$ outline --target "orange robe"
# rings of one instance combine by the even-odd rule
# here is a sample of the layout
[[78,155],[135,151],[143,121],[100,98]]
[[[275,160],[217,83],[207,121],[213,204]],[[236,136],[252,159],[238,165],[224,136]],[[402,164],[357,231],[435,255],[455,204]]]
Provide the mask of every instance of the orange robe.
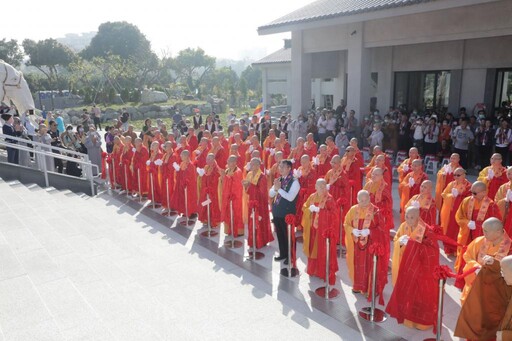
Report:
[[292,161],[293,165],[293,169],[298,169],[300,166],[300,161],[301,157],[305,154],[305,152],[304,148],[294,147],[291,151],[288,158]]
[[196,135],[188,135],[186,139],[187,141],[187,143],[190,148],[189,150],[192,151],[198,148],[199,143],[198,139]]
[[318,151],[318,147],[316,143],[314,142],[305,142],[304,147],[304,153],[302,154],[306,154],[309,155],[311,159],[316,156]]
[[219,196],[219,182],[220,176],[219,169],[217,165],[210,166],[206,165],[204,169],[205,173],[201,178],[200,176],[201,186],[199,202],[200,206],[199,215],[199,220],[204,223],[208,223],[208,206],[202,204],[209,199],[211,202],[209,205],[211,227],[216,227],[221,223],[221,218]]
[[[180,170],[176,172],[175,187],[174,194],[171,199],[171,207],[177,210],[180,214],[184,215],[188,213],[189,216],[194,213],[198,213],[197,198],[197,188],[196,167],[190,162],[181,162],[180,166]],[[185,188],[187,197],[185,199]]]
[[346,156],[344,156],[341,161],[341,166],[344,174],[347,178],[349,183],[349,191],[348,195],[349,201],[349,205],[352,206],[357,202],[357,194],[362,188],[361,173],[359,165],[357,159],[355,158],[351,160]]
[[170,210],[170,202],[172,197],[174,193],[175,175],[175,170],[173,166],[173,163],[178,161],[174,153],[165,153],[162,158],[161,175],[162,179],[161,183],[162,203],[162,207]]
[[[271,229],[269,212],[268,195],[268,189],[265,175],[259,170],[255,173],[251,171],[248,173],[246,178],[250,183],[247,189],[249,209],[249,219],[248,230],[249,234],[248,239],[248,244],[251,249],[253,246],[253,222],[255,222],[256,242],[256,248],[260,248],[267,245],[270,242],[274,240]],[[254,218],[252,217],[253,209],[255,214]]]
[[[151,154],[149,161],[150,163],[148,166],[148,199],[156,203],[162,203],[161,181],[162,177],[161,176],[160,167],[154,162],[158,160],[162,160],[163,155],[159,152]],[[153,187],[154,199],[151,192],[151,179],[153,179]]]
[[[297,169],[302,173],[300,178],[298,178],[300,186],[300,190],[297,199],[297,203],[296,207],[301,208],[304,203],[308,198],[308,197],[315,192],[315,187],[317,178],[317,174],[316,169],[312,166],[306,169],[301,166]],[[298,209],[296,213],[296,223],[300,230],[302,227],[301,223],[302,221],[302,210]]]
[[394,228],[393,214],[393,209],[391,195],[391,191],[390,187],[384,180],[379,183],[375,183],[371,180],[365,184],[363,189],[368,191],[370,195],[370,200],[372,204],[379,208],[379,220],[388,231]]
[[131,191],[135,190],[132,170],[130,168],[131,162],[133,158],[133,153],[131,145],[130,147],[124,149],[122,154],[121,161],[121,166],[123,174],[123,180],[121,184],[123,190]]
[[[388,168],[384,168],[383,171],[383,176],[384,180],[390,187],[391,189],[392,183],[392,172],[389,171]],[[378,167],[376,166],[372,166],[368,171],[366,175],[366,182],[370,181],[371,179],[371,175],[374,169]]]
[[436,181],[436,206],[438,210],[441,210],[442,206],[443,199],[442,194],[447,185],[454,180],[454,176],[453,171],[461,166],[458,165],[454,167],[451,163],[444,166],[438,171]]
[[506,198],[508,190],[511,190],[511,182],[507,182],[501,186],[498,190],[494,199],[494,202],[498,205],[501,215],[503,219],[504,228],[508,235],[512,235],[512,215],[510,211],[510,203]]
[[[244,235],[244,226],[242,216],[242,195],[243,191],[242,182],[242,172],[239,168],[235,168],[235,170],[226,169],[222,178],[222,190],[221,213],[221,219],[225,226],[224,232],[227,234],[232,235],[231,224],[231,218],[233,218],[233,225],[235,226],[236,236]],[[231,217],[231,202],[232,204],[233,217]]]
[[[428,180],[428,176],[423,171],[418,174],[410,173],[406,175],[404,179],[399,185],[399,190],[401,187],[401,197],[400,201],[401,215],[401,221],[404,221],[405,205],[414,195],[419,194],[420,190],[421,183],[426,180]],[[410,177],[414,179],[414,184],[411,188],[409,185],[409,181]]]

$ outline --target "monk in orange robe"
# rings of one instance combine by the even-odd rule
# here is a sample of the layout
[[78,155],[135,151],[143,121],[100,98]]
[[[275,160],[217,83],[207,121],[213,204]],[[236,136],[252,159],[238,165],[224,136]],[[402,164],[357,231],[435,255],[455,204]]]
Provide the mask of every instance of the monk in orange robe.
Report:
[[[448,184],[442,194],[443,199],[440,217],[440,224],[443,230],[443,234],[456,242],[459,231],[459,226],[455,218],[458,210],[462,202],[466,197],[471,196],[471,188],[472,184],[466,179],[466,171],[460,167],[454,170],[453,175],[455,180],[449,183]],[[457,247],[444,243],[444,250],[447,255],[456,255]]]
[[268,157],[269,159],[271,149],[275,148],[275,142],[277,138],[275,134],[275,133],[274,129],[270,129],[268,135],[263,142],[263,164],[266,165],[268,164]]
[[[387,278],[389,254],[389,231],[384,225],[380,219],[378,207],[371,203],[370,194],[365,190],[361,190],[357,197],[359,203],[351,207],[346,216],[344,224],[345,231],[346,259],[349,272],[349,276],[353,284],[352,288],[353,292],[359,292],[371,296],[371,283],[373,263],[373,255],[370,251],[371,248],[379,247],[383,250],[383,254],[379,256],[377,267],[377,280],[376,293],[379,297],[380,304],[384,304],[384,300],[382,295],[384,287],[387,282]],[[387,185],[382,180],[381,184]]]
[[[114,142],[113,151],[111,155],[111,161],[113,165],[110,176],[111,182],[114,188],[122,185],[124,181],[124,174],[122,164],[122,156],[124,148],[124,144],[119,136],[114,136]],[[110,172],[110,167],[109,170]]]
[[[271,184],[273,184],[275,179],[280,178],[281,176],[279,169],[279,165],[280,163],[283,159],[283,153],[282,151],[278,151],[275,155],[275,159],[276,163],[273,164],[270,168],[266,170],[267,179],[267,183],[271,186]],[[269,200],[271,199],[273,198],[269,198]],[[269,188],[270,191],[270,187]]]
[[[466,251],[463,256],[465,263],[463,270],[464,273],[475,267],[479,269],[484,265],[490,265],[495,261],[499,261],[510,254],[512,241],[509,236],[504,232],[502,221],[494,217],[485,220],[482,227],[484,235],[476,238],[469,244]],[[463,306],[467,296],[476,277],[476,273],[474,273],[464,277],[465,283],[461,296],[461,302]]]
[[171,199],[171,207],[177,210],[183,217],[188,213],[188,218],[198,213],[197,198],[197,179],[196,168],[190,161],[190,152],[187,150],[182,150],[180,157],[182,160],[180,164],[176,163],[173,164],[176,174],[174,195]]
[[498,153],[494,153],[490,159],[491,165],[484,168],[479,174],[478,181],[481,181],[487,185],[488,191],[488,196],[494,200],[496,193],[501,185],[505,184],[508,180],[506,174],[506,168],[502,166],[502,156]]
[[[503,306],[506,310],[498,331],[496,334],[496,341],[512,341],[512,300],[509,298],[512,297],[512,256],[507,256],[501,260],[501,272],[500,274],[508,287],[507,290],[508,295],[504,295],[501,297],[509,297],[507,307]],[[508,300],[501,298],[502,304]],[[496,284],[496,281],[493,282]]]
[[296,147],[292,149],[290,153],[289,158],[293,165],[293,169],[298,169],[300,166],[300,162],[301,158],[305,153],[304,147],[305,141],[302,137],[299,137],[296,143]]
[[209,205],[211,227],[217,228],[221,221],[221,217],[219,197],[219,181],[222,170],[216,163],[214,154],[210,153],[207,157],[207,162],[204,168],[196,168],[201,181],[201,187],[199,201],[200,205],[199,220],[204,223],[208,223],[208,207]]
[[160,171],[162,180],[161,183],[162,202],[162,206],[165,212],[170,210],[170,201],[174,194],[175,174],[175,170],[173,166],[174,163],[177,163],[177,159],[174,153],[173,146],[172,142],[168,141],[164,143],[164,153],[162,157],[162,163],[160,167],[161,169]]
[[[297,207],[301,208],[302,206],[309,196],[315,192],[315,186],[317,178],[317,171],[313,166],[310,159],[309,155],[306,154],[301,157],[301,165],[298,169],[293,172],[294,176],[299,180],[300,188],[297,200]],[[302,214],[303,210],[298,209],[296,213],[296,223],[300,230],[303,226],[299,224],[302,220]]]
[[[161,183],[161,178],[160,167],[163,163],[162,158],[163,156],[160,150],[160,146],[159,142],[155,141],[151,143],[150,150],[150,154],[149,158],[146,163],[148,170],[148,199],[154,202],[159,204],[162,202]],[[151,184],[153,186],[151,189]]]
[[[336,247],[339,237],[339,218],[337,206],[334,200],[327,190],[327,182],[323,179],[317,179],[315,186],[316,191],[308,197],[301,207],[303,212],[301,224],[304,228],[303,237],[303,250],[308,259],[306,272],[311,276],[316,276],[326,281],[326,257],[328,251],[330,260],[329,267],[329,276],[328,280],[331,285],[334,285],[336,280],[336,273],[338,269]],[[326,238],[330,236],[330,251],[326,247]]]
[[147,161],[149,157],[149,153],[147,149],[143,144],[142,139],[138,138],[134,142],[135,148],[130,168],[132,172],[133,176],[133,182],[132,188],[136,189],[139,196],[147,196],[148,192],[148,177],[146,161]]
[[326,174],[330,168],[330,159],[327,150],[327,146],[323,143],[319,148],[319,154],[313,158],[313,162],[317,170],[317,178],[321,178],[325,177]]
[[[241,137],[241,135],[237,133],[238,134],[234,134],[233,139],[234,140],[233,143],[231,143],[230,148],[232,144],[235,144],[238,146],[238,154],[241,156],[245,156],[245,152],[246,152],[250,143],[250,140],[248,140],[249,143],[244,142]],[[245,166],[244,158],[242,158],[239,161],[240,164],[244,164]]]
[[259,152],[261,156],[262,150],[262,148],[259,143],[258,137],[255,135],[251,138],[250,142],[251,142],[248,146],[245,156],[246,160],[245,164],[248,164],[252,158],[252,155],[253,151],[259,151]]
[[[400,184],[404,180],[405,176],[411,172],[412,172],[412,162],[415,160],[420,159],[419,153],[417,148],[413,147],[409,149],[409,158],[405,159],[398,167],[397,169],[398,175],[398,183]],[[401,198],[401,189],[399,186],[399,195]]]
[[428,180],[428,177],[423,170],[422,161],[417,159],[412,162],[412,172],[408,173],[403,180],[399,185],[399,190],[401,187],[401,199],[400,203],[401,211],[401,217],[403,222],[403,218],[405,205],[414,195],[419,194],[420,190],[420,186],[423,181]]
[[[229,155],[235,155],[237,158],[237,167],[241,169],[243,169],[245,165],[244,161],[245,159],[245,154],[240,154],[239,149],[240,151],[240,148],[238,144],[235,143],[230,146]],[[241,156],[244,155],[244,157]]]
[[257,158],[253,158],[250,163],[250,170],[245,178],[242,182],[245,191],[248,195],[249,213],[249,217],[248,232],[249,230],[248,243],[249,247],[253,248],[253,223],[257,225],[255,227],[256,237],[256,248],[258,249],[266,245],[270,242],[274,240],[271,229],[269,212],[267,179],[261,169],[261,160]]
[[385,181],[383,177],[383,169],[378,168],[374,168],[372,173],[372,177],[365,185],[363,189],[369,193],[371,203],[379,209],[379,214],[382,218],[383,226],[389,230],[394,228],[393,214],[393,209],[391,195],[391,188]]
[[364,156],[358,146],[358,142],[357,138],[353,138],[349,141],[350,147],[354,148],[355,156],[356,163],[358,168],[364,168]]
[[286,133],[282,132],[279,135],[280,145],[281,143],[283,154],[283,159],[287,159],[291,151],[291,146],[286,137]]
[[436,194],[435,198],[436,202],[436,206],[438,210],[441,210],[443,199],[442,194],[447,185],[454,180],[454,171],[460,167],[460,157],[458,153],[453,153],[450,157],[450,163],[445,165],[439,170],[437,174],[436,189]]
[[309,155],[309,156],[311,160],[317,155],[318,147],[315,141],[314,140],[314,136],[312,133],[308,133],[306,137],[306,141],[304,144],[304,150],[305,154]]
[[221,219],[224,224],[224,232],[229,235],[233,235],[231,221],[233,221],[235,232],[235,236],[240,236],[244,234],[244,225],[242,217],[242,191],[243,193],[242,183],[243,177],[242,170],[237,167],[237,156],[232,155],[228,158],[227,169],[221,174],[222,188],[221,215]]
[[[350,195],[350,190],[349,186],[348,179],[343,172],[341,166],[341,157],[338,155],[334,155],[330,162],[332,169],[329,170],[326,175],[325,178],[327,185],[328,190],[337,204],[339,209],[341,208],[342,213],[340,217],[343,222],[346,214],[350,208],[349,203],[351,202],[348,198]],[[344,238],[342,238],[342,242],[344,243]]]
[[389,170],[385,163],[386,159],[386,158],[385,154],[381,154],[374,158],[375,160],[374,166],[370,168],[369,169],[366,175],[366,181],[368,181],[371,179],[373,170],[376,168],[379,168],[383,170],[383,176],[384,180],[389,186],[391,188],[393,183],[392,180],[392,171]]
[[349,205],[353,206],[352,204],[357,202],[357,194],[362,188],[361,173],[359,165],[356,156],[357,151],[351,146],[346,147],[346,152],[341,161],[341,166],[343,174],[350,180],[348,180],[350,188],[349,187],[350,192],[348,197],[349,199]]
[[[367,175],[367,177],[370,171],[376,164],[377,157],[382,156],[384,159],[384,165],[383,165],[387,171],[388,174],[392,175],[392,168],[391,161],[387,154],[384,153],[381,146],[377,145],[373,147],[373,156],[369,163],[365,168],[365,171]],[[384,169],[381,165],[379,168],[383,168]]]
[[134,148],[132,144],[132,138],[126,135],[124,147],[122,152],[120,168],[122,168],[123,176],[123,180],[121,184],[123,190],[130,192],[135,191],[135,187],[133,187],[134,183],[132,170],[131,167],[131,162],[133,158]]
[[[461,274],[465,265],[463,257],[466,247],[475,239],[483,235],[482,225],[484,221],[491,217],[495,217],[501,220],[501,215],[498,207],[487,195],[487,187],[484,182],[476,181],[471,188],[472,196],[464,199],[461,204],[456,214],[456,220],[459,225],[459,231],[457,241],[462,247],[459,246],[457,250],[457,258],[455,264],[455,270]],[[461,278],[455,281],[455,286],[462,289],[464,282]]]
[[431,226],[436,224],[437,212],[435,204],[435,200],[432,196],[433,183],[429,180],[424,180],[420,186],[420,193],[412,196],[410,200],[406,203],[404,211],[409,207],[412,206],[418,207],[420,210],[420,217],[426,224]]
[[511,189],[512,181],[512,167],[509,167],[506,172],[507,177],[509,181],[501,186],[500,187],[497,192],[494,199],[500,210],[501,215],[503,219],[504,227],[505,230],[508,235],[512,235],[512,215],[510,211],[510,204],[512,201],[512,187]]
[[284,151],[280,139],[276,139],[274,142],[274,148],[270,148],[269,154],[266,166],[267,169],[269,169],[276,163],[275,154],[278,152],[282,152],[280,153],[284,154]]
[[339,155],[339,150],[335,143],[334,138],[331,136],[327,136],[326,141],[327,149],[327,153],[329,158],[329,162],[335,155]]

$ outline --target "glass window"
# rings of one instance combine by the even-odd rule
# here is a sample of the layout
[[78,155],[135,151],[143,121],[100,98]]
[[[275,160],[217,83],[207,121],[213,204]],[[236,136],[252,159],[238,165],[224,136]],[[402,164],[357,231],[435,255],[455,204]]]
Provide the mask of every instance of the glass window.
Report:
[[420,110],[433,109],[438,109],[447,108],[449,101],[450,77],[450,71],[442,71],[424,72],[420,71],[418,72],[399,72],[395,73],[395,80],[394,103],[395,107],[410,110],[416,109]]
[[[502,108],[510,105],[512,97],[512,68],[507,70],[502,70],[498,71],[496,92],[495,99],[495,108]],[[507,102],[507,105],[504,105],[504,102]]]

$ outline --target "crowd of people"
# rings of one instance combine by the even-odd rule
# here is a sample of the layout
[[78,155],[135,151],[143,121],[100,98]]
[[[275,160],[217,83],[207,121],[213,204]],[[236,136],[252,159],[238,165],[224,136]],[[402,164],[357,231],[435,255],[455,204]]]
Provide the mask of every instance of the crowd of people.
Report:
[[[129,124],[125,131],[120,122],[106,128],[105,136],[106,152],[102,154],[110,185],[140,198],[147,198],[162,208],[163,214],[177,214],[209,224],[234,238],[247,234],[248,245],[263,248],[273,240],[272,222],[279,247],[279,254],[273,259],[296,265],[295,251],[288,257],[289,249],[295,250],[297,243],[287,244],[286,231],[288,224],[302,233],[304,254],[307,258],[306,273],[336,284],[338,267],[337,247],[346,249],[346,266],[354,293],[377,298],[385,306],[384,288],[388,283],[388,258],[392,258],[391,294],[385,310],[400,323],[412,328],[429,329],[436,325],[438,280],[440,265],[440,241],[446,255],[454,259],[455,286],[461,290],[462,309],[455,335],[478,340],[483,332],[498,335],[498,339],[509,333],[510,321],[502,321],[512,290],[505,284],[509,294],[501,304],[482,301],[482,286],[473,287],[484,273],[504,262],[503,272],[510,271],[506,256],[511,253],[512,220],[508,211],[512,197],[512,168],[506,168],[511,133],[506,125],[508,117],[467,117],[462,109],[457,120],[448,114],[409,115],[392,110],[381,118],[378,113],[369,114],[359,125],[354,112],[319,110],[293,119],[285,113],[274,124],[269,114],[238,117],[230,110],[226,129],[214,113],[204,118],[198,113],[190,120],[177,113],[169,130],[161,121],[155,127],[149,118],[138,135]],[[56,139],[67,148],[90,152],[95,149],[101,153],[102,140],[92,124],[87,135],[79,125],[75,133],[70,126]],[[450,160],[438,172],[435,184],[426,176],[422,156],[439,154]],[[394,180],[398,181],[400,225],[395,227],[392,190]],[[408,150],[409,157],[396,166],[398,176],[394,176],[393,153],[385,153],[386,149]],[[58,123],[52,120],[48,123],[54,136],[41,124],[37,133],[53,144]],[[476,182],[470,183],[465,176],[472,161],[483,166]],[[373,255],[378,255],[376,291],[371,290]],[[492,312],[485,316],[463,313],[475,309],[476,302]],[[478,153],[479,157],[470,157],[468,151],[474,141],[479,151],[485,149],[487,154]],[[371,160],[365,160],[361,148],[371,147]],[[330,257],[328,272],[325,267],[327,253]],[[502,277],[496,278],[496,285],[505,283]],[[389,235],[396,229],[392,243]]]

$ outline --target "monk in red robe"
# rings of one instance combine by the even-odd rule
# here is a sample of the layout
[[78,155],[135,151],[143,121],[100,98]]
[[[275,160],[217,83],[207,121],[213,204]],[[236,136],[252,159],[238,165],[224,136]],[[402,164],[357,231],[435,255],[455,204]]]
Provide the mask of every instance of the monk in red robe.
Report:
[[197,136],[196,137],[194,128],[188,128],[188,133],[186,139],[190,151],[194,151],[198,147],[199,143]]
[[266,245],[270,242],[274,240],[271,229],[269,212],[267,179],[261,169],[261,160],[257,158],[253,158],[250,163],[250,170],[245,178],[242,182],[245,191],[248,195],[249,215],[249,222],[248,229],[249,233],[248,242],[249,247],[253,248],[253,223],[255,223],[256,239],[256,248],[258,249]]
[[280,163],[283,159],[283,153],[282,151],[278,151],[275,155],[275,159],[276,163],[272,165],[269,169],[266,170],[267,180],[267,181],[269,185],[269,191],[270,189],[270,185],[274,183],[274,180],[280,177],[281,177],[281,175],[279,169],[279,165]]
[[226,166],[228,154],[228,148],[223,148],[223,147],[220,142],[220,138],[215,136],[212,140],[212,146],[208,153],[210,153],[214,154],[215,158],[215,160],[218,166],[224,169]]
[[[301,207],[308,197],[315,192],[315,186],[317,178],[317,171],[313,166],[310,159],[309,155],[306,154],[301,157],[301,164],[299,168],[293,172],[294,176],[299,180],[300,188],[297,200],[297,207]],[[300,230],[303,226],[299,224],[302,220],[302,214],[303,210],[299,209],[296,213],[296,223]]]
[[190,152],[187,150],[182,150],[180,157],[182,161],[180,164],[176,163],[173,164],[176,174],[174,195],[171,199],[171,207],[177,210],[183,217],[188,213],[188,218],[198,213],[197,198],[197,183],[196,168],[190,161]]
[[478,181],[482,181],[487,185],[488,191],[488,196],[493,200],[500,186],[504,184],[508,181],[506,174],[506,168],[502,164],[502,156],[498,153],[494,153],[490,159],[491,165],[484,168],[479,174]]
[[317,155],[318,151],[318,146],[317,144],[314,140],[314,136],[312,133],[308,133],[306,137],[306,141],[304,145],[304,153],[310,156],[310,159],[312,159]]
[[450,157],[450,163],[446,164],[439,170],[437,174],[436,187],[436,193],[435,197],[436,203],[436,207],[441,211],[443,199],[442,194],[444,190],[448,185],[448,184],[454,180],[454,171],[460,167],[460,155],[456,153],[452,153]]
[[[371,281],[373,265],[373,255],[370,251],[371,248],[381,247],[382,252],[377,264],[377,280],[376,293],[380,299],[380,304],[384,304],[382,293],[387,281],[388,263],[390,250],[389,243],[389,231],[384,225],[384,221],[380,219],[378,207],[372,204],[370,198],[370,194],[365,190],[360,190],[357,197],[359,203],[351,207],[346,216],[344,224],[345,232],[345,243],[347,250],[346,258],[349,271],[349,275],[353,284],[353,292],[362,293],[369,296],[371,295]],[[386,185],[383,181],[382,184]]]
[[282,146],[281,141],[280,139],[276,139],[274,143],[274,148],[270,148],[268,159],[266,166],[267,169],[271,168],[276,162],[275,154],[280,151],[283,155],[284,154],[284,150]]
[[193,151],[192,155],[192,159],[194,164],[197,168],[204,168],[206,164],[206,159],[208,152],[209,148],[208,143],[209,142],[207,138],[203,137],[202,138],[197,148]]
[[164,143],[164,153],[162,157],[162,163],[160,167],[161,169],[160,171],[162,180],[161,183],[162,202],[162,206],[165,212],[170,210],[170,201],[174,194],[175,176],[175,170],[173,166],[174,163],[177,163],[177,159],[174,153],[173,147],[173,143],[169,141]]
[[268,157],[269,159],[271,149],[275,148],[275,142],[277,138],[275,134],[275,133],[274,129],[270,129],[268,135],[263,142],[263,164],[266,165],[268,164]]
[[510,236],[512,236],[512,215],[510,209],[510,205],[512,201],[512,167],[508,167],[506,173],[507,177],[509,181],[501,186],[498,190],[494,199],[495,203],[498,205],[503,221],[505,232]]
[[321,178],[325,177],[326,174],[330,168],[330,159],[328,153],[326,144],[322,144],[319,148],[319,153],[313,160],[313,162],[317,170],[317,178]]
[[349,143],[350,145],[354,150],[355,156],[355,160],[357,167],[361,169],[362,168],[364,167],[364,156],[358,146],[358,142],[357,138],[352,138]]
[[406,203],[411,199],[414,195],[419,194],[421,185],[423,181],[428,180],[428,176],[423,170],[422,160],[417,159],[412,162],[412,172],[408,173],[403,180],[399,185],[399,189],[401,189],[401,197],[400,201],[401,215],[402,222],[404,219],[404,211]]
[[[310,276],[316,276],[326,281],[326,256],[328,251],[330,256],[329,271],[329,283],[334,286],[336,279],[336,273],[338,270],[336,247],[339,237],[339,216],[337,206],[334,200],[327,190],[327,182],[323,179],[316,180],[316,192],[310,195],[308,199],[302,204],[302,220],[301,224],[304,228],[303,239],[304,237],[303,248],[304,254],[308,257],[307,272]],[[326,238],[330,237],[330,251],[326,247]]]
[[375,168],[379,168],[383,170],[383,176],[384,180],[389,186],[391,188],[393,183],[392,180],[392,171],[389,170],[385,163],[386,159],[387,156],[386,156],[382,154],[374,158],[375,159],[374,166],[369,168],[369,170],[367,166],[368,171],[366,175],[366,181],[368,181],[371,179],[372,173]]
[[296,169],[300,167],[300,162],[301,158],[305,153],[304,146],[305,140],[301,137],[299,137],[296,142],[296,147],[292,149],[290,153],[289,158],[293,165],[293,169]]
[[438,281],[434,275],[436,267],[439,266],[439,250],[438,243],[432,228],[421,221],[419,208],[411,206],[406,210],[405,219],[407,225],[412,230],[407,233],[399,230],[396,235],[402,234],[395,244],[400,250],[394,250],[394,259],[397,252],[402,255],[399,264],[398,274],[391,297],[385,311],[392,317],[396,318],[399,323],[411,328],[425,330],[435,325],[437,319],[438,287]]
[[197,168],[197,172],[201,180],[201,191],[199,200],[200,204],[199,220],[206,224],[208,221],[208,207],[209,205],[211,227],[216,228],[221,223],[221,218],[219,196],[219,181],[222,170],[217,164],[215,160],[215,156],[211,153],[207,157],[206,161],[207,161],[205,168]]
[[283,159],[287,159],[291,151],[291,146],[286,137],[286,133],[282,132],[279,134],[279,138],[283,153]]
[[141,138],[137,138],[134,144],[135,146],[132,160],[130,168],[132,172],[133,176],[133,183],[132,187],[135,189],[139,196],[148,196],[148,176],[147,167],[146,163],[149,158],[149,153],[147,149],[143,144]]
[[[344,221],[345,216],[349,209],[350,209],[348,197],[350,193],[348,178],[344,174],[341,167],[341,157],[338,155],[334,155],[330,161],[331,167],[325,176],[326,181],[328,190],[337,204],[338,208],[341,212],[340,219]],[[344,238],[342,238],[342,243],[344,243]]]
[[420,217],[426,224],[431,226],[436,224],[437,212],[435,204],[435,200],[432,195],[433,184],[430,180],[426,180],[421,183],[420,189],[420,193],[413,196],[411,198],[406,204],[404,210],[405,211],[408,207],[412,206],[416,207],[420,209]]
[[122,156],[124,148],[124,144],[119,136],[114,136],[114,144],[113,151],[111,155],[111,161],[113,166],[111,170],[109,167],[109,171],[113,171],[110,173],[110,177],[113,188],[115,188],[122,185],[124,181],[124,174],[122,165]]
[[244,225],[242,215],[242,191],[243,193],[242,183],[243,177],[242,170],[237,167],[237,156],[231,155],[228,159],[227,168],[222,174],[222,184],[221,219],[224,224],[224,232],[229,235],[233,234],[231,227],[231,220],[235,228],[235,236],[240,236],[244,234]]
[[151,143],[150,150],[150,154],[149,158],[146,163],[148,170],[148,199],[156,203],[160,204],[162,201],[161,182],[161,178],[160,167],[163,163],[162,158],[163,156],[160,150],[160,143],[155,141]]
[[252,158],[252,152],[255,151],[259,151],[261,155],[262,151],[262,148],[259,143],[258,137],[255,135],[251,138],[250,142],[251,142],[247,149],[245,156],[246,160],[245,164],[248,164]]
[[130,192],[135,191],[135,187],[133,187],[134,183],[132,170],[131,167],[131,162],[133,158],[134,148],[132,144],[132,138],[126,135],[124,147],[122,152],[120,168],[122,168],[123,176],[123,180],[121,184],[123,190]]
[[[401,184],[408,173],[412,172],[412,162],[415,160],[420,159],[419,153],[417,148],[416,147],[412,147],[409,151],[409,158],[405,159],[398,167],[397,169],[398,175],[398,183]],[[399,190],[399,195],[401,198],[401,189],[399,185],[398,192]]]
[[335,143],[334,139],[332,136],[328,136],[326,139],[327,151],[327,155],[328,153],[329,160],[336,155],[339,155],[339,150]]
[[370,197],[370,202],[379,209],[379,214],[382,219],[380,224],[384,226],[388,229],[388,231],[394,228],[393,213],[393,209],[391,195],[391,188],[386,182],[383,177],[384,170],[379,168],[374,168],[372,172],[372,177],[365,185],[363,189],[369,193]]
[[[367,175],[376,164],[377,157],[382,156],[384,159],[384,165],[383,165],[387,171],[391,176],[392,172],[392,168],[391,161],[387,154],[384,153],[381,146],[376,145],[373,149],[373,156],[369,163],[365,168],[365,171]],[[380,169],[383,166],[379,166]]]
[[349,205],[353,207],[352,203],[357,203],[357,194],[362,188],[361,173],[360,168],[358,162],[356,158],[356,150],[351,146],[346,147],[346,152],[341,161],[341,165],[343,176],[347,177],[350,186],[349,201]]

